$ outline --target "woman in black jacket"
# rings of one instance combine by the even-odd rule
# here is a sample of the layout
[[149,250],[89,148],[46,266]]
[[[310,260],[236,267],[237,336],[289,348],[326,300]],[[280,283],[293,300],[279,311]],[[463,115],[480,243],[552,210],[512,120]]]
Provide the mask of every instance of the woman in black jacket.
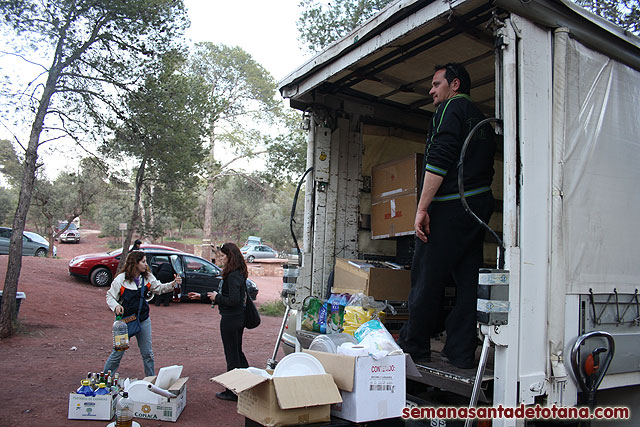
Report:
[[[242,350],[242,337],[244,329],[244,314],[247,295],[246,288],[246,282],[248,275],[247,267],[239,248],[233,243],[226,243],[216,250],[215,259],[223,266],[222,279],[218,292],[197,293],[193,292],[188,293],[188,297],[195,300],[202,299],[210,299],[214,304],[218,305],[221,316],[220,329],[228,371],[238,368],[245,368],[249,366],[246,358]],[[237,396],[228,389],[223,392],[217,393],[216,397],[225,400],[237,401]]]

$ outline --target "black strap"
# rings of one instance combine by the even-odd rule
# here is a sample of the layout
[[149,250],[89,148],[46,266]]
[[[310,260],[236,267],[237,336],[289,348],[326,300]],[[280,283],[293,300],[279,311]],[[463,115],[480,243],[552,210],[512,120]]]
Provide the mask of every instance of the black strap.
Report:
[[140,315],[142,306],[144,299],[144,281],[140,275],[141,281],[143,284],[140,289],[139,304],[138,312],[137,313],[138,319],[140,319]]

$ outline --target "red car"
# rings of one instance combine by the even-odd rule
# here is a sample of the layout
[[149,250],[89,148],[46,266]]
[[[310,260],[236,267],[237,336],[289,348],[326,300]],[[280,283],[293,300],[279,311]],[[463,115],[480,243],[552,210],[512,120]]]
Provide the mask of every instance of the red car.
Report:
[[[122,249],[118,249],[110,252],[106,252],[80,255],[71,260],[69,264],[69,271],[70,275],[80,277],[89,280],[95,287],[109,286],[115,274],[120,258]],[[139,250],[153,249],[157,249],[180,252],[180,250],[166,246],[150,244],[142,244]]]

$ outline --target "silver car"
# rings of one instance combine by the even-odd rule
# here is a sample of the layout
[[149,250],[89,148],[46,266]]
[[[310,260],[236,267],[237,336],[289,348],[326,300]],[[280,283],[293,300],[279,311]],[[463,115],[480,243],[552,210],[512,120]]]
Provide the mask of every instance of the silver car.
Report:
[[[43,257],[47,254],[49,247],[48,243],[44,243],[35,241],[26,235],[23,235],[23,241],[22,256],[36,256]],[[10,228],[0,227],[0,254],[8,254],[9,252],[10,239],[12,230]]]
[[277,258],[277,252],[271,248],[265,245],[257,245],[253,246],[245,246],[241,248],[241,252],[243,256],[247,262],[252,263],[256,259]]

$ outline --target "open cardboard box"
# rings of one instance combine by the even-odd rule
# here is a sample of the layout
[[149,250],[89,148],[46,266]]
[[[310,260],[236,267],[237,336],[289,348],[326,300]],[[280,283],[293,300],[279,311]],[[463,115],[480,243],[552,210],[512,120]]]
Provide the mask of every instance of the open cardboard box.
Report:
[[237,409],[238,413],[252,420],[265,426],[282,426],[325,422],[330,420],[331,404],[341,402],[340,393],[330,374],[287,377],[266,378],[243,369],[235,369],[211,379],[238,394],[238,402]]
[[398,417],[402,415],[402,411],[406,404],[406,354],[389,356],[376,360],[369,356],[352,356],[304,350],[318,359],[324,367],[326,372],[332,375],[342,397],[342,403],[333,404],[331,408],[331,414],[337,417],[354,422],[364,422]]
[[[161,403],[139,402],[134,402],[133,409],[134,417],[143,419],[176,422],[181,413],[186,405],[186,397],[188,377],[181,377],[175,381],[168,387],[168,391],[178,396],[174,398],[161,397]],[[155,384],[156,376],[145,377],[144,380]]]
[[411,274],[410,270],[386,268],[371,267],[367,269],[357,267],[367,264],[367,260],[361,260],[336,258],[335,275],[332,293],[351,293],[349,294],[361,293],[371,296],[378,300],[407,301],[411,284],[410,280]]

